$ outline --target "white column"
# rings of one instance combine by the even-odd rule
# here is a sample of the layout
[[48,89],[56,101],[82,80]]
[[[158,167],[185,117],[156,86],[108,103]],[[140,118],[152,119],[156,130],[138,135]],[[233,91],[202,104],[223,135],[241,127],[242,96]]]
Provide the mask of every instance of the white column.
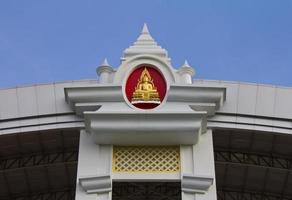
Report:
[[[194,170],[193,153],[193,146],[191,145],[181,145],[180,150],[181,148],[180,154],[181,152],[181,179],[183,179],[183,175],[192,175],[194,174]],[[195,195],[192,193],[184,192],[186,191],[182,190],[182,200],[195,200]]]
[[213,178],[213,183],[209,188],[204,194],[200,193],[196,194],[196,200],[216,200],[217,198],[216,190],[215,173],[214,153],[213,146],[212,130],[208,129],[207,132],[201,135],[200,140],[197,145],[194,145],[194,175],[197,176],[197,175],[202,176]]
[[207,129],[207,132],[201,135],[199,142],[195,145],[181,146],[181,165],[182,195],[182,200],[216,200],[217,198],[216,194],[215,175],[214,159],[213,150],[212,131]]
[[76,195],[75,200],[111,200],[112,181],[111,178],[111,165],[112,145],[99,145],[95,144],[91,134],[87,133],[85,130],[81,130],[80,135],[79,154],[78,161],[77,180]]

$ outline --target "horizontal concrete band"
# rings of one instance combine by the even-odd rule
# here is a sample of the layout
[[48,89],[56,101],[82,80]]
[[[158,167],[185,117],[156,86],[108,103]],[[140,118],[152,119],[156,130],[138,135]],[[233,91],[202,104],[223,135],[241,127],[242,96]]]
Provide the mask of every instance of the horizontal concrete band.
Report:
[[62,114],[51,115],[41,116],[34,116],[25,118],[21,118],[6,120],[1,120],[0,123],[0,135],[7,134],[19,133],[28,132],[57,129],[74,128],[80,128],[84,127],[84,122],[82,118],[80,118],[73,113],[64,113]]
[[[292,88],[267,85],[253,84],[237,82],[198,80],[194,80],[193,85],[199,87],[207,87],[226,87],[226,101],[219,111],[223,113],[250,115],[271,117],[285,119],[292,119]],[[98,85],[96,80],[84,80],[82,81],[70,81],[62,83],[45,84],[32,86],[3,89],[0,90],[0,120],[12,119],[40,115],[52,115],[67,112],[72,112],[71,108],[66,102],[64,88],[69,87],[81,87],[96,86]],[[176,88],[176,92],[169,97],[172,101],[181,100],[175,95],[187,90],[185,90],[182,86]],[[112,94],[118,94],[119,100],[123,100],[121,94],[116,91]],[[193,101],[193,99],[188,99],[188,101]],[[116,89],[121,87],[116,86]]]
[[[227,113],[217,113],[216,115],[208,119],[207,127],[210,128],[238,129],[252,130],[261,131],[281,133],[292,134],[292,120],[287,119],[271,118],[260,116],[240,115]],[[6,134],[26,132],[45,130],[59,129],[70,128],[85,128],[84,120],[73,113],[66,113],[62,114],[45,116],[34,116],[27,118],[20,118],[0,121],[0,134]]]

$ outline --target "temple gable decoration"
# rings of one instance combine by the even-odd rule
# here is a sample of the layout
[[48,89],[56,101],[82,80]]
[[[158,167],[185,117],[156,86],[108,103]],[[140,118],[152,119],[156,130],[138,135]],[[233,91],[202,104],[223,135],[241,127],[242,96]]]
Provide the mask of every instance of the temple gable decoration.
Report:
[[152,78],[149,73],[146,67],[145,67],[138,81],[138,83],[133,94],[133,96],[131,102],[132,104],[143,103],[149,103],[160,104],[159,93],[158,93],[156,88],[154,85]]
[[129,76],[126,85],[126,95],[129,102],[131,104],[135,107],[142,109],[152,109],[160,105],[165,97],[166,89],[166,83],[163,76],[155,67],[151,66],[146,66],[142,65],[135,69]]

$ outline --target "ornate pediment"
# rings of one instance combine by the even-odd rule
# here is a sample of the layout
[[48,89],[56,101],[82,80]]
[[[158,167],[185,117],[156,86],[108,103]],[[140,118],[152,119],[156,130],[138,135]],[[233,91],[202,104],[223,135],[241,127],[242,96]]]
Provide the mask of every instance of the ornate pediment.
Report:
[[226,93],[225,88],[215,87],[198,87],[191,84],[194,71],[190,65],[186,62],[179,70],[173,68],[165,50],[158,46],[150,34],[146,24],[136,42],[132,46],[125,50],[120,66],[114,71],[106,60],[97,70],[101,82],[95,86],[68,88],[65,89],[66,100],[77,114],[84,116],[86,129],[90,133],[94,135],[96,143],[101,144],[146,144],[148,145],[161,143],[166,144],[195,144],[198,142],[200,135],[206,131],[208,117],[214,115],[215,113],[224,102]]

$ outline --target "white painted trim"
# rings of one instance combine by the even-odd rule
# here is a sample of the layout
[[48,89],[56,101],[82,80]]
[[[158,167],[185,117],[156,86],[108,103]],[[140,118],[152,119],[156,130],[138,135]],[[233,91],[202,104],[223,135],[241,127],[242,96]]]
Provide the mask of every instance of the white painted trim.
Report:
[[106,193],[111,191],[112,189],[112,183],[110,175],[106,174],[102,175],[92,176],[84,177],[80,177],[79,179],[79,183],[84,190],[89,194],[94,193]]
[[70,87],[64,88],[66,102],[74,109],[76,103],[97,103],[100,105],[107,102],[119,102],[124,101],[124,99],[122,93],[122,86],[116,85],[100,85],[96,86]]
[[162,73],[166,81],[167,85],[172,84],[178,81],[175,72],[172,67],[170,63],[169,64],[168,59],[163,59],[160,57],[153,55],[147,54],[144,54],[140,55],[134,56],[121,63],[115,75],[113,82],[115,84],[125,85],[125,83],[127,79],[130,74],[137,66],[145,64],[147,65],[151,65],[155,67]]
[[112,177],[113,181],[121,182],[123,181],[127,182],[128,181],[143,181],[147,182],[156,181],[177,181],[181,179],[180,174],[181,173],[112,173]]
[[212,177],[202,176],[184,175],[182,177],[182,190],[183,192],[192,193],[206,193],[206,190],[207,192],[209,188],[213,183],[213,179]]
[[202,125],[206,112],[170,112],[160,111],[155,113],[133,112],[85,112],[84,114],[87,126],[86,127],[87,132],[93,133],[95,137],[96,144],[142,145],[164,145],[187,144],[196,144],[201,133]]

